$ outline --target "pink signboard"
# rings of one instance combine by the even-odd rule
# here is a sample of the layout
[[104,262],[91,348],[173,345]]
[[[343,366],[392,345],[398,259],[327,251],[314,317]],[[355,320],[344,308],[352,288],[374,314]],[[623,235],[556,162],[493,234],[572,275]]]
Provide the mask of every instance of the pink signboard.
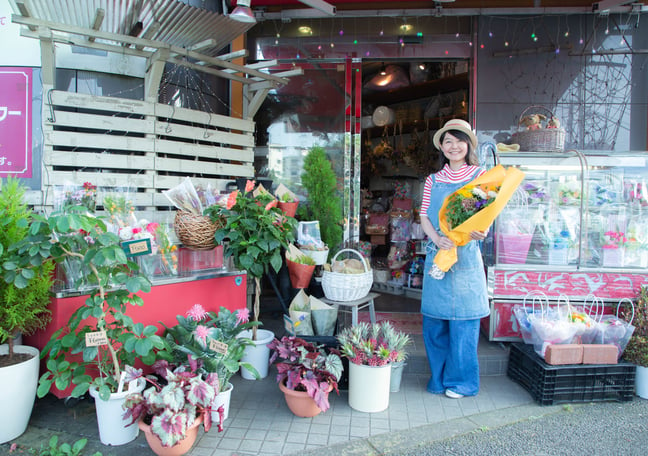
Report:
[[11,175],[23,178],[32,178],[31,154],[32,144],[31,119],[32,68],[23,68],[0,67],[0,177]]

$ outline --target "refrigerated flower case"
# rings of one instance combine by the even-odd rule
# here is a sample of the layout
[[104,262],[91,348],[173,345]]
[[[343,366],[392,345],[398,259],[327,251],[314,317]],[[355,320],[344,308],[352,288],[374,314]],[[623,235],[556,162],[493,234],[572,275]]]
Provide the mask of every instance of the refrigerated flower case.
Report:
[[531,295],[539,295],[552,306],[559,302],[583,305],[599,302],[604,305],[606,313],[615,312],[620,300],[635,299],[642,285],[648,284],[648,151],[630,152],[585,151],[570,150],[560,153],[525,152],[501,153],[497,158],[501,165],[519,167],[525,174],[525,179],[495,223],[492,247],[486,257],[491,315],[482,322],[482,329],[492,341],[520,341],[519,327],[511,309],[518,304],[527,304]]

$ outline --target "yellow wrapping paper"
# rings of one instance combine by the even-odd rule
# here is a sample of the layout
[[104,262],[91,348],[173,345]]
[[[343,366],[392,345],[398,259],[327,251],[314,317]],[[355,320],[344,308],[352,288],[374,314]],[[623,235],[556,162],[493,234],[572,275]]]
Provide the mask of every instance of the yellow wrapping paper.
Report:
[[[501,165],[497,165],[479,177],[468,183],[456,192],[466,187],[478,185],[495,186],[501,186],[498,194],[493,202],[453,229],[450,229],[446,218],[446,208],[453,193],[446,197],[439,213],[439,222],[441,231],[458,246],[463,246],[471,240],[470,233],[474,231],[483,231],[489,228],[497,216],[504,208],[511,197],[524,178],[524,173],[518,169],[511,167],[506,169]],[[434,262],[441,271],[447,272],[457,261],[457,247],[446,250],[439,250],[434,258]]]

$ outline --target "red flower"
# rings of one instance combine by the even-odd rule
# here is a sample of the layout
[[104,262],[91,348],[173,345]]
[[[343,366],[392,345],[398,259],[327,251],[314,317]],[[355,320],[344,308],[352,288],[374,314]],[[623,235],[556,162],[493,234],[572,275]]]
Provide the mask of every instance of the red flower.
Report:
[[247,180],[246,183],[245,189],[245,193],[251,192],[254,188],[255,184],[255,181],[251,180]]
[[268,203],[265,207],[266,212],[267,211],[272,208],[277,206],[278,203],[277,200],[272,200],[272,201]]

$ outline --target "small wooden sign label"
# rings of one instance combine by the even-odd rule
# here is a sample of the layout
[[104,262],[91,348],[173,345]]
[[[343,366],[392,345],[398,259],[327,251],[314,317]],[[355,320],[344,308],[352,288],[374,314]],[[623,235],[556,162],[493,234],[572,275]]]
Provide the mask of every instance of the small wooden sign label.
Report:
[[87,347],[99,346],[108,344],[108,341],[106,333],[103,329],[102,331],[91,332],[85,334],[85,342]]
[[148,254],[152,253],[150,239],[146,238],[145,239],[141,239],[121,242],[122,247],[127,256],[136,256]]
[[214,340],[210,340],[209,347],[212,351],[225,355],[227,354],[228,346],[227,344],[220,341]]

